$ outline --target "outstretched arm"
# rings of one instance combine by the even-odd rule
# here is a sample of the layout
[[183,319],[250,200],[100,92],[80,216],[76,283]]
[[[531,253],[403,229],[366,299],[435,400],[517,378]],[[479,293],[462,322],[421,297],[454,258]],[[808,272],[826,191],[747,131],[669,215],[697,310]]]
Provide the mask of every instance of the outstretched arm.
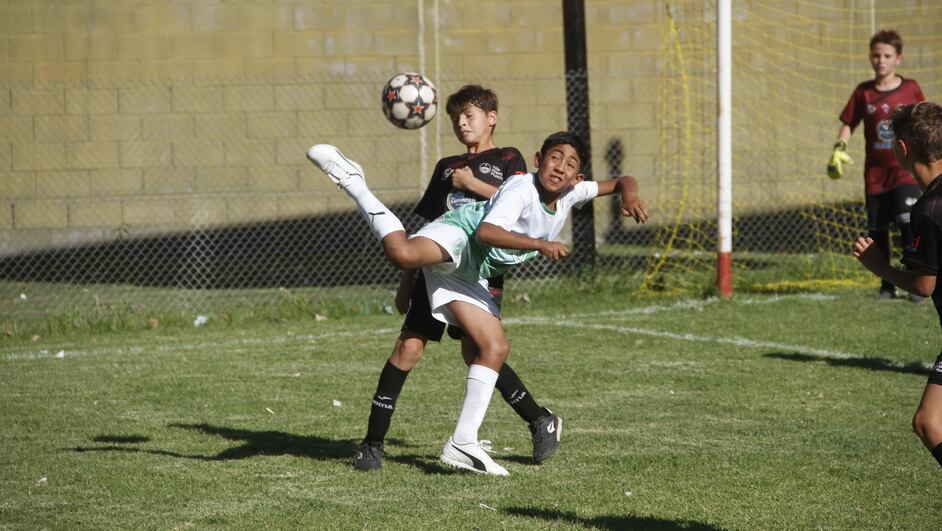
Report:
[[854,243],[853,254],[863,266],[879,277],[910,293],[926,297],[931,295],[935,289],[936,283],[936,274],[910,270],[901,270],[891,266],[877,246],[873,245],[873,240],[868,237],[858,237]]
[[569,252],[565,245],[560,242],[541,240],[514,233],[496,225],[485,221],[479,225],[476,236],[479,242],[489,246],[507,249],[514,249],[530,251],[534,250],[551,260],[558,260],[569,255]]
[[640,223],[645,223],[648,218],[648,212],[645,204],[638,195],[638,185],[636,179],[630,176],[623,176],[623,177],[598,182],[598,196],[609,195],[617,192],[621,194],[621,212],[623,216],[633,218]]

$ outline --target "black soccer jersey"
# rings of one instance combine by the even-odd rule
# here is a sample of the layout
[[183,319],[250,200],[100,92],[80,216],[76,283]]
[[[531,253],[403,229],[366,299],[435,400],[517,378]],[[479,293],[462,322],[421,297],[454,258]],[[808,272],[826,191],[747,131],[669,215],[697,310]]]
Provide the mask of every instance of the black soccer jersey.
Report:
[[478,153],[470,153],[442,158],[436,166],[422,198],[414,210],[416,214],[431,222],[449,210],[453,210],[464,204],[486,199],[463,190],[456,189],[452,183],[452,175],[455,169],[467,166],[477,178],[498,188],[511,175],[527,173],[526,164],[521,154],[515,147],[494,148]]
[[932,295],[932,299],[942,324],[942,281],[938,278],[942,269],[942,175],[935,178],[912,208],[911,213],[911,226],[913,233],[913,242],[903,250],[902,263],[913,270],[937,275],[936,287]]

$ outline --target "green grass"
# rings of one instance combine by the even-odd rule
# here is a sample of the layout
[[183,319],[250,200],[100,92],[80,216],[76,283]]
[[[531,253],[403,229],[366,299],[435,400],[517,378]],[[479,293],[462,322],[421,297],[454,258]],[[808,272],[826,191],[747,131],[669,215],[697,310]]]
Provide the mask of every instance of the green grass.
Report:
[[555,295],[513,287],[530,298],[508,301],[507,327],[512,346],[510,361],[538,399],[566,419],[562,449],[542,467],[529,464],[529,432],[496,393],[482,430],[511,474],[508,478],[479,477],[449,469],[437,461],[438,451],[454,426],[463,393],[465,370],[454,343],[432,344],[399,399],[382,472],[356,473],[349,462],[353,446],[363,435],[372,392],[401,322],[397,316],[374,314],[327,319],[247,320],[241,323],[111,330],[80,329],[34,340],[17,334],[0,345],[0,528],[179,528],[183,527],[396,529],[593,528],[789,529],[802,528],[939,529],[942,523],[937,493],[940,469],[910,430],[909,422],[925,383],[925,367],[939,351],[939,323],[931,304],[873,301],[871,289],[848,289],[825,296],[738,294],[732,301],[627,299],[616,291],[595,297],[588,288]]

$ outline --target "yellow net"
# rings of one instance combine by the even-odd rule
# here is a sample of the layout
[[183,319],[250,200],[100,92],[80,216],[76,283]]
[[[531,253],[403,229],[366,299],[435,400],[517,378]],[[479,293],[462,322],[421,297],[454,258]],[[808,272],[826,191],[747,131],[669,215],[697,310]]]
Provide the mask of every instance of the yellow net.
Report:
[[[869,63],[869,40],[875,29],[896,29],[905,41],[900,75],[918,81],[928,99],[938,99],[942,75],[942,3],[884,7],[878,2],[839,3],[831,6],[804,0],[784,3],[767,0],[733,4],[733,151],[734,283],[738,290],[787,291],[873,283],[873,279],[849,254],[852,239],[865,231],[863,172],[863,132],[858,128],[849,142],[849,153],[857,163],[846,168],[844,178],[833,182],[824,171],[840,126],[838,116],[856,85],[874,76]],[[660,153],[656,161],[657,193],[654,201],[664,222],[654,236],[656,252],[648,258],[643,289],[653,291],[684,291],[710,285],[716,258],[716,5],[699,2],[673,2],[666,6],[659,57],[659,109]]]

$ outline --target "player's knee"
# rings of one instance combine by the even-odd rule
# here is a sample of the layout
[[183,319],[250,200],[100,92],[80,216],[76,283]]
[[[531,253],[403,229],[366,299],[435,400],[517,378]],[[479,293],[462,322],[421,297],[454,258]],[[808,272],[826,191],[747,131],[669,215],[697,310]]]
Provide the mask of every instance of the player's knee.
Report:
[[389,360],[400,370],[411,370],[416,365],[423,355],[425,343],[417,338],[409,338],[398,342]]
[[930,433],[936,433],[942,431],[942,424],[939,419],[938,415],[933,415],[927,410],[921,408],[916,411],[912,421],[912,427],[915,434],[925,443],[928,439]]
[[501,364],[507,359],[509,352],[509,343],[505,337],[488,340],[485,344],[480,345],[479,357],[483,359],[497,364]]

